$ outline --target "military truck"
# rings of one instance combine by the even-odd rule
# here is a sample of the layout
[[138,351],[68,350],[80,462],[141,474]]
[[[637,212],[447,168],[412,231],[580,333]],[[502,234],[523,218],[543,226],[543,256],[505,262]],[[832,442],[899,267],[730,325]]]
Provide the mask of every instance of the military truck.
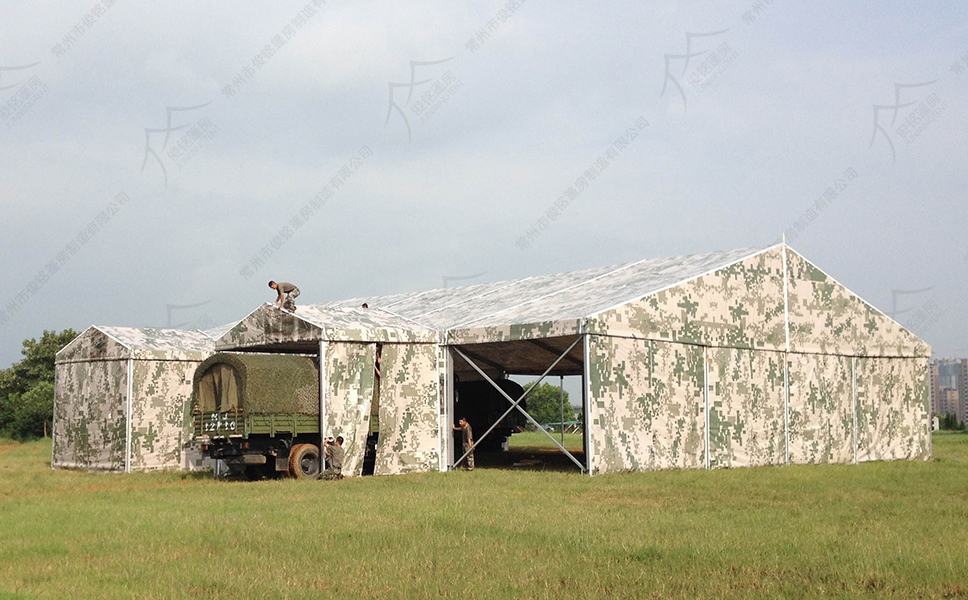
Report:
[[[251,479],[286,475],[297,478],[314,478],[320,476],[319,385],[319,367],[317,357],[289,354],[237,353],[217,353],[200,364],[194,376],[192,406],[194,437],[204,455],[225,462],[231,474],[244,474]],[[510,405],[489,383],[480,381],[456,383],[455,418],[466,417],[475,429],[476,436],[482,435]],[[362,474],[372,474],[379,437],[379,381],[377,377],[369,414],[369,427],[362,467]],[[484,452],[500,450],[509,436],[525,423],[518,411],[512,411],[479,449]],[[514,399],[524,392],[519,385],[509,380],[500,380],[499,385]]]
[[192,409],[195,438],[205,456],[225,461],[231,473],[244,474],[253,479],[284,474],[298,478],[312,478],[320,475],[319,394],[319,373],[317,360],[313,357],[298,355],[243,353],[217,353],[199,365],[194,376]]

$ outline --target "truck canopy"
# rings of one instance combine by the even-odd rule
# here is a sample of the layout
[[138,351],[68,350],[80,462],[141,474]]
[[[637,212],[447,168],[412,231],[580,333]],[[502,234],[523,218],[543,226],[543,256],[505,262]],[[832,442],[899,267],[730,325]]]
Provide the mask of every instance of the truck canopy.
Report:
[[310,357],[294,355],[243,353],[217,353],[200,364],[195,373],[193,387],[196,412],[211,413],[234,411],[243,411],[247,414],[271,414],[275,413],[319,415],[319,372],[315,360]]

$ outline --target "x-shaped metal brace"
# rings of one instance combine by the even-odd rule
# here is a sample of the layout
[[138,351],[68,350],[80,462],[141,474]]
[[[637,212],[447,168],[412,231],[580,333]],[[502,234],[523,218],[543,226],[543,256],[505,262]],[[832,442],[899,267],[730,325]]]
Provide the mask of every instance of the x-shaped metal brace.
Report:
[[573,462],[578,466],[583,474],[586,467],[568,451],[529,414],[519,405],[541,382],[556,365],[566,357],[575,346],[583,339],[580,335],[546,370],[537,381],[515,401],[465,354],[455,345],[454,350],[503,396],[512,404],[473,445],[454,463],[454,468],[458,465],[480,444],[482,440],[496,428],[510,412],[516,409],[522,413],[537,429],[543,433]]

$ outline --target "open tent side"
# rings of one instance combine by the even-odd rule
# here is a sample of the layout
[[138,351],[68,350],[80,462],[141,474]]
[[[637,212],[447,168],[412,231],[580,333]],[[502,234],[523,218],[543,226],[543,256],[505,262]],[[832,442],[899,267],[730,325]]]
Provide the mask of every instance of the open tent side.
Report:
[[[440,466],[440,445],[437,336],[436,332],[393,314],[378,309],[303,307],[292,313],[263,304],[219,339],[216,346],[220,351],[295,352],[316,354],[322,367],[320,374],[320,417],[323,435],[344,437],[344,475],[361,475],[371,417],[377,416],[379,428],[374,475],[438,470]],[[378,347],[381,353],[380,376],[375,373]]]

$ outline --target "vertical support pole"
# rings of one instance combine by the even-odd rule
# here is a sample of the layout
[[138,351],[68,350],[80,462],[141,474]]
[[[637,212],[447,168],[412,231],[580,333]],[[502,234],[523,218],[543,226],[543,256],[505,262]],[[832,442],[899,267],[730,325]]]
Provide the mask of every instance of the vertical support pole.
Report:
[[859,441],[858,428],[858,403],[857,380],[856,366],[857,360],[856,356],[852,358],[852,386],[853,408],[853,464],[857,464],[858,460],[858,445]]
[[789,416],[790,394],[789,371],[789,354],[785,352],[784,355],[784,416],[785,460],[786,465],[790,465],[790,423]]
[[[59,387],[58,386],[59,382],[57,365],[55,357],[54,388],[54,398],[51,425],[51,461],[50,463],[52,471],[55,467],[55,455],[56,441],[55,437],[56,425],[57,401]],[[930,421],[930,412],[929,410],[929,423]]]
[[129,358],[127,362],[126,408],[125,410],[126,432],[124,463],[124,472],[129,473],[131,469],[132,431],[133,395],[133,358]]
[[560,433],[561,443],[564,447],[564,410],[563,375],[559,375],[560,407]]
[[711,469],[710,450],[710,442],[711,438],[710,431],[710,414],[709,391],[709,347],[703,346],[703,365],[704,369],[703,376],[704,416],[705,460],[705,469]]
[[590,443],[590,431],[593,422],[590,413],[591,398],[590,357],[590,339],[586,329],[586,333],[583,334],[583,359],[582,382],[583,410],[583,442],[585,453],[586,467],[586,471],[589,475],[593,475],[593,452]]
[[454,459],[453,431],[455,395],[454,355],[451,347],[446,345],[442,347],[445,354],[444,389],[441,410],[443,411],[441,429],[442,450],[441,463],[441,471],[452,471]]
[[788,286],[789,276],[787,256],[787,247],[784,233],[783,237],[782,252],[783,280],[784,308],[784,326],[785,340],[784,363],[784,429],[785,451],[785,464],[790,465],[790,437],[789,414],[789,403],[790,397],[789,374],[790,335],[789,314],[789,301]]
[[[319,366],[319,417],[320,453],[321,459],[324,455],[324,442],[326,435],[325,427],[327,422],[326,389],[327,382],[326,375],[326,358],[327,342],[320,339],[318,352]],[[321,465],[321,472],[324,465],[325,461]]]

